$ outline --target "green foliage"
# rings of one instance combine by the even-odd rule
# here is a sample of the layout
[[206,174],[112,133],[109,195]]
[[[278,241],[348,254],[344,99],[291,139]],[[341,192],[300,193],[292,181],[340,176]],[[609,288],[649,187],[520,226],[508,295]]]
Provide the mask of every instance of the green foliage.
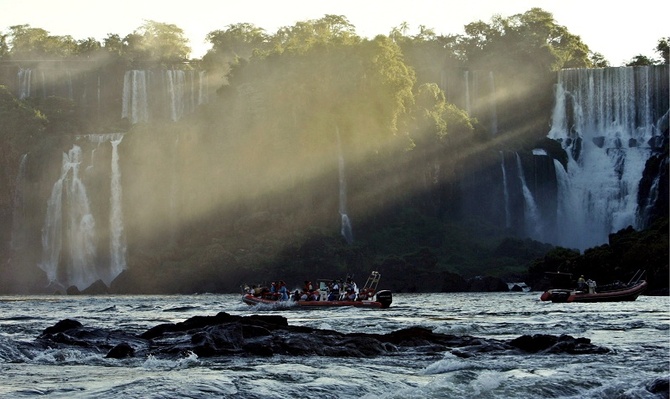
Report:
[[188,40],[184,35],[184,31],[180,28],[173,24],[163,23],[151,20],[147,20],[143,25],[130,34],[125,37],[123,41],[126,47],[124,51],[131,60],[136,63],[140,62],[167,65],[183,62],[189,60],[190,50],[188,44]]
[[648,57],[640,54],[633,57],[628,63],[627,61],[626,66],[644,66],[653,65],[654,61]]
[[77,53],[77,42],[70,36],[56,36],[50,35],[46,30],[39,28],[33,28],[28,25],[16,25],[10,27],[9,38],[11,45],[10,55],[13,60],[31,60],[52,59],[55,57],[67,57]]
[[659,39],[656,49],[657,53],[661,56],[661,63],[666,64],[666,65],[670,63],[669,58],[670,60],[670,37],[666,37]]
[[466,56],[471,66],[487,65],[488,69],[499,71],[521,67],[525,69],[532,68],[536,70],[555,70],[566,68],[586,67],[590,65],[588,60],[589,50],[579,37],[570,33],[565,27],[557,24],[554,20],[552,14],[539,8],[533,8],[527,12],[506,18],[499,16],[493,17],[490,24],[479,21],[464,26],[466,35],[461,38],[461,50]]
[[13,96],[5,86],[0,86],[0,137],[4,143],[10,143],[16,153],[23,153],[27,152],[31,145],[44,131],[47,124],[47,118],[39,111],[33,108],[27,103],[19,100]]

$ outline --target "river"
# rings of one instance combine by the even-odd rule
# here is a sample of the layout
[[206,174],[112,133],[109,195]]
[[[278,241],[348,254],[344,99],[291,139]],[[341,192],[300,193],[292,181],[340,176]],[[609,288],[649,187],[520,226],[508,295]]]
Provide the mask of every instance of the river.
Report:
[[[341,308],[274,311],[242,304],[239,295],[111,296],[0,296],[0,398],[50,397],[56,398],[369,398],[659,398],[647,389],[656,380],[670,378],[670,297],[641,296],[635,302],[559,304],[539,301],[540,292],[511,293],[463,293],[395,294],[390,309],[367,309]],[[199,358],[194,354],[172,359],[159,359],[152,356],[108,360],[104,355],[71,349],[49,349],[34,353],[21,352],[19,343],[33,341],[47,328],[66,318],[74,319],[87,326],[141,333],[159,324],[180,322],[193,316],[216,315],[219,311],[236,315],[280,314],[288,319],[289,324],[347,332],[387,333],[412,326],[426,327],[440,333],[506,340],[529,334],[569,335],[588,338],[595,345],[611,349],[608,353],[595,355],[483,353],[467,358],[450,353],[398,353],[371,358],[301,357],[278,355],[269,358],[243,357]]]

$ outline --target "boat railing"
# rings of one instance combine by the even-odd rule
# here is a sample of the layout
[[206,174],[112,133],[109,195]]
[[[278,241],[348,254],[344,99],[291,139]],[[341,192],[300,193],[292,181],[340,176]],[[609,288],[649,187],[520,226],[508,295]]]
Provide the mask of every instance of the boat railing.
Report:
[[638,269],[631,279],[627,284],[628,286],[635,285],[640,281],[646,272],[646,270],[644,270]]

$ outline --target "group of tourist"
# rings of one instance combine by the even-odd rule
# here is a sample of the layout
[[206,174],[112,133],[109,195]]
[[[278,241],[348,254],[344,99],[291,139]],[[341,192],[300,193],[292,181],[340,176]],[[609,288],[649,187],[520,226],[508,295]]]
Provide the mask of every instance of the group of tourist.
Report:
[[297,289],[290,297],[286,284],[282,279],[277,282],[272,282],[269,287],[265,286],[253,286],[245,289],[246,292],[265,299],[284,301],[291,299],[295,301],[314,301],[325,300],[330,301],[347,300],[352,301],[360,299],[367,299],[367,296],[359,296],[357,285],[349,275],[345,281],[337,280],[328,281],[324,291],[310,281],[306,280],[301,291]]

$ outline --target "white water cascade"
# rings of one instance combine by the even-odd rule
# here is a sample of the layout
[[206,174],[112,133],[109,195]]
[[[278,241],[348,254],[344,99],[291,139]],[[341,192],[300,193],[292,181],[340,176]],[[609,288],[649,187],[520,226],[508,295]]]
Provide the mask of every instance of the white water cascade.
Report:
[[[79,176],[79,168],[81,164],[81,148],[75,144],[68,153],[63,153],[61,173],[59,178],[54,185],[47,206],[47,212],[42,235],[43,259],[39,266],[46,274],[50,283],[58,283],[62,285],[74,285],[81,289],[86,288],[97,279],[95,272],[91,267],[94,263],[96,255],[95,238],[95,221],[90,211],[90,206],[86,190]],[[64,262],[60,262],[62,257],[66,258]],[[63,266],[63,270],[58,269]]]
[[[60,176],[53,186],[50,198],[47,203],[47,212],[42,233],[43,256],[39,267],[45,272],[50,283],[65,288],[75,286],[81,291],[100,279],[108,286],[126,267],[126,248],[122,207],[121,171],[118,148],[123,138],[123,133],[97,134],[76,137],[78,140],[85,139],[94,145],[90,153],[90,161],[85,174],[110,179],[110,197],[99,197],[97,201],[109,201],[108,204],[97,203],[88,196],[85,181],[81,175],[84,164],[82,148],[75,144],[68,153],[64,153]],[[105,209],[109,209],[109,234],[96,230],[97,224],[92,211],[92,207]],[[102,145],[111,145],[111,165],[109,171],[96,161],[96,153]],[[98,244],[96,239],[109,236],[109,256],[99,257]],[[95,168],[104,168],[96,173]],[[100,227],[106,226],[103,222]],[[100,246],[107,248],[106,244]]]
[[124,76],[122,118],[127,118],[131,124],[147,121],[152,118],[162,115],[174,122],[178,121],[185,115],[194,111],[197,106],[208,102],[207,79],[206,72],[202,71],[169,69],[160,71],[140,70],[127,70]]
[[148,111],[147,84],[147,75],[146,71],[140,70],[130,70],[125,73],[124,78],[122,105],[122,118],[127,118],[131,124],[148,121],[149,112]]
[[561,143],[568,155],[567,171],[557,162],[555,166],[559,192],[557,218],[558,245],[573,248],[583,249],[607,243],[609,234],[630,226],[637,228],[636,215],[638,208],[637,196],[639,183],[647,160],[652,153],[653,144],[667,126],[661,126],[664,114],[667,114],[667,92],[663,93],[660,82],[668,77],[659,76],[659,70],[652,67],[618,68],[565,70],[560,72],[556,90],[556,100],[549,137]]
[[111,139],[112,149],[111,180],[111,198],[110,202],[111,206],[110,215],[110,275],[103,279],[108,286],[113,279],[126,269],[126,251],[122,207],[122,196],[121,173],[119,162],[118,147],[124,137],[120,134],[119,137]]
[[520,181],[524,200],[524,220],[525,230],[528,235],[539,238],[542,234],[541,220],[536,202],[531,191],[530,190],[527,185],[523,168],[519,154],[517,152],[516,156],[518,177]]
[[347,213],[347,195],[346,186],[345,165],[339,132],[339,128],[336,128],[338,143],[338,161],[339,183],[339,213],[341,217],[341,234],[349,244],[353,244],[353,233],[351,223]]

